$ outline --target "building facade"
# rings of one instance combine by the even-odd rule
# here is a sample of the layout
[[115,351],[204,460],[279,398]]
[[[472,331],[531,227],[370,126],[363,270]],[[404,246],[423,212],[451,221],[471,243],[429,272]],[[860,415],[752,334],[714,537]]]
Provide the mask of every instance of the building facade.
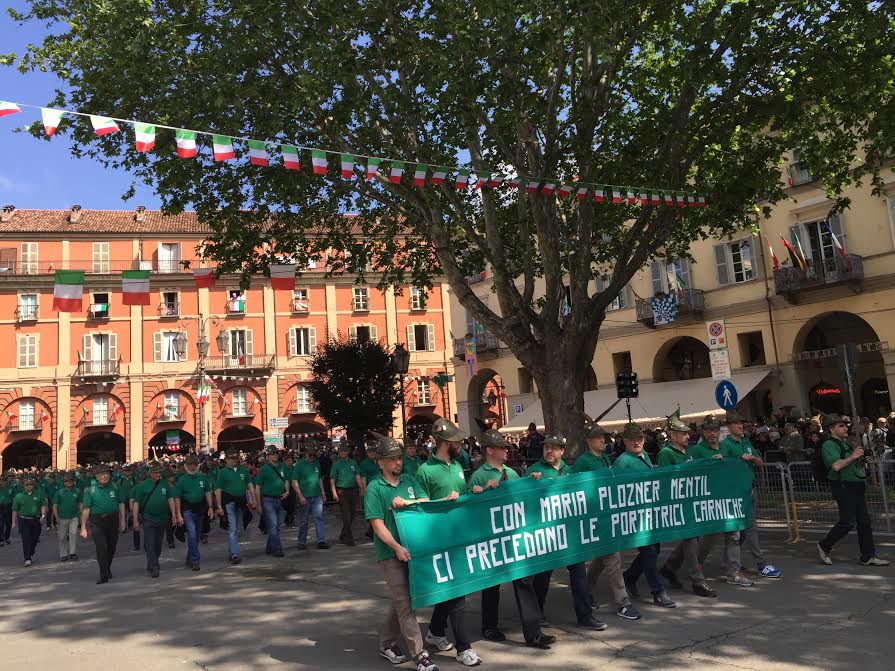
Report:
[[[439,372],[453,374],[449,335],[451,317],[446,285],[437,284],[428,292],[409,287],[379,291],[375,286],[357,285],[355,275],[325,277],[326,257],[301,272],[294,291],[273,290],[268,279],[259,277],[243,292],[236,277],[220,276],[212,288],[197,288],[191,268],[203,267],[196,250],[209,231],[190,212],[170,217],[155,211],[88,211],[76,206],[69,211],[21,210],[5,206],[0,225],[0,468],[35,465],[63,468],[108,459],[134,461],[165,451],[193,449],[203,434],[212,450],[234,445],[247,450],[260,448],[272,418],[281,418],[287,444],[334,434],[317,414],[308,388],[310,357],[316,346],[339,334],[354,339],[379,340],[392,347],[401,342],[410,350],[410,367],[404,381],[408,435],[422,430],[439,416],[453,417],[456,411],[451,384],[437,386],[433,380]],[[52,308],[55,270],[85,271],[83,312],[54,312]],[[150,306],[123,305],[121,271],[134,269],[150,270]],[[197,401],[200,328],[204,330],[207,351],[204,362],[211,388],[208,403]],[[395,414],[395,435],[402,433],[400,409]]]
[[[756,220],[757,231],[743,231],[726,239],[695,242],[691,248],[692,260],[654,261],[640,271],[613,303],[602,328],[586,386],[586,410],[599,412],[602,407],[588,408],[588,398],[615,398],[611,393],[598,394],[599,390],[614,388],[616,374],[627,370],[638,373],[642,397],[660,398],[658,384],[686,380],[712,380],[707,322],[723,320],[726,327],[727,352],[733,377],[748,373],[749,389],[740,395],[738,409],[753,417],[769,417],[775,410],[803,416],[821,411],[851,413],[876,418],[891,411],[895,384],[895,351],[888,340],[895,327],[895,174],[884,168],[885,188],[880,196],[872,195],[868,187],[850,190],[851,208],[837,216],[828,217],[833,205],[817,182],[794,158],[782,175],[793,198],[776,206],[770,218]],[[539,415],[526,412],[539,404],[536,386],[528,373],[495,336],[480,328],[453,297],[453,334],[468,334],[454,339],[460,426],[474,432],[481,418],[519,432]],[[488,272],[468,279],[477,296],[497,309]],[[653,311],[672,295],[678,313],[670,323]],[[477,373],[462,364],[473,331],[476,335]],[[804,253],[806,268],[791,259],[780,238]],[[498,405],[491,404],[489,390],[497,387],[502,393]],[[647,416],[674,413],[674,401]],[[853,361],[852,372],[845,371],[843,355]],[[767,240],[781,264],[776,270]],[[833,237],[845,248],[840,254]]]

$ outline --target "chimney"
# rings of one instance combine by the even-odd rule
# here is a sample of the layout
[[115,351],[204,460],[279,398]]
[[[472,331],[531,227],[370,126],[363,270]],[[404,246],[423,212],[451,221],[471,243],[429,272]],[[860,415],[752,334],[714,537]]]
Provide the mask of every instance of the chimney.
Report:
[[73,205],[70,210],[69,219],[70,223],[75,224],[80,220],[81,214],[81,209],[82,209],[80,205]]
[[2,207],[2,213],[0,213],[0,222],[5,223],[9,222],[12,218],[16,209],[14,205],[9,204]]
[[146,208],[142,205],[137,206],[134,218],[135,222],[139,223],[143,223],[145,220],[145,214]]

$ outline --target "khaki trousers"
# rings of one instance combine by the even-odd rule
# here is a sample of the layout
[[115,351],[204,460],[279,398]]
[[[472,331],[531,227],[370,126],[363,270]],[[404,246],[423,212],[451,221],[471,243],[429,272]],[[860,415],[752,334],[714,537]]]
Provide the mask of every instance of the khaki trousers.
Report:
[[630,604],[622,573],[620,553],[616,553],[594,558],[590,563],[587,570],[588,585],[591,593],[594,593],[601,572],[606,571],[608,583],[613,601],[617,607]]
[[380,648],[385,648],[398,643],[402,637],[406,642],[405,650],[413,660],[417,660],[424,650],[422,637],[419,625],[411,606],[411,599],[409,589],[409,578],[407,564],[393,558],[378,561],[382,574],[391,594],[391,602],[380,632]]

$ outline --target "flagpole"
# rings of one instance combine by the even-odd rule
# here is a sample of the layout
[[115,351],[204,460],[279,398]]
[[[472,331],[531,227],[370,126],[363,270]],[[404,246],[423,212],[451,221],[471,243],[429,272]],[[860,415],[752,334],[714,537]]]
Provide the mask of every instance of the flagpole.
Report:
[[[221,318],[215,315],[203,317],[201,313],[197,316],[185,316],[180,318],[179,327],[185,331],[188,321],[196,321],[198,325],[198,340],[197,344],[198,356],[198,372],[197,399],[199,407],[199,434],[198,439],[200,452],[207,455],[210,451],[207,436],[205,413],[206,403],[198,399],[205,384],[206,376],[206,360],[210,343],[206,334],[206,328],[209,321],[214,327],[221,324]],[[182,332],[176,339],[175,347],[179,356],[184,358],[186,354],[186,335]],[[222,349],[219,342],[219,349]]]

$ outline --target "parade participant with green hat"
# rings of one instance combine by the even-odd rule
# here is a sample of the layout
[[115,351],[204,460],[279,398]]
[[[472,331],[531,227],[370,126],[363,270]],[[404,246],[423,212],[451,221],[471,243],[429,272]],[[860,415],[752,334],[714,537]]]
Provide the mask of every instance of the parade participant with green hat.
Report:
[[77,560],[77,547],[78,527],[81,510],[81,493],[74,485],[74,474],[65,472],[62,477],[62,487],[55,492],[53,500],[53,514],[57,522],[57,541],[60,561]]
[[111,565],[117,545],[118,536],[126,530],[124,503],[117,485],[111,481],[111,469],[105,464],[97,467],[95,471],[96,482],[91,484],[84,493],[81,520],[81,537],[87,539],[87,522],[90,520],[100,574],[96,584],[104,584],[111,579]]
[[30,567],[39,536],[41,526],[46,516],[47,508],[44,494],[37,489],[35,479],[29,475],[23,479],[23,490],[15,495],[12,504],[12,512],[11,529],[18,529],[21,536],[25,567]]
[[132,506],[135,531],[143,529],[143,544],[146,557],[146,571],[153,578],[158,578],[160,570],[159,559],[161,553],[163,539],[170,515],[176,516],[175,492],[163,477],[161,464],[155,462],[149,465],[149,478],[132,488]]
[[266,554],[280,557],[284,557],[280,536],[280,527],[283,512],[282,503],[289,495],[290,475],[286,472],[284,464],[279,462],[279,455],[276,447],[269,447],[266,451],[267,460],[259,470],[255,480],[256,500],[260,502],[265,521],[267,531]]
[[239,545],[239,535],[243,528],[244,516],[248,507],[253,501],[253,488],[250,475],[246,467],[240,464],[238,450],[231,448],[225,451],[225,466],[218,471],[215,487],[215,493],[218,516],[227,516],[228,543],[229,557],[232,564],[239,564],[241,560]]
[[330,473],[330,484],[333,500],[339,504],[342,520],[342,528],[339,539],[341,543],[351,546],[355,545],[352,528],[359,497],[359,493],[362,487],[362,481],[357,462],[349,458],[349,448],[347,441],[343,440],[339,443],[338,458],[332,466]]
[[[376,560],[384,579],[389,588],[391,600],[379,637],[379,654],[393,664],[402,664],[410,658],[417,664],[417,671],[438,671],[438,667],[432,663],[425,649],[419,626],[411,606],[407,561],[411,560],[408,551],[401,545],[394,514],[394,510],[428,500],[421,495],[422,488],[415,478],[402,473],[402,449],[394,439],[383,436],[371,452],[376,458],[380,469],[381,477],[370,480],[364,501],[365,516],[373,526]],[[409,647],[406,656],[399,646],[402,637]]]
[[323,517],[323,509],[326,499],[320,463],[317,457],[319,449],[316,443],[309,443],[305,450],[305,458],[296,463],[290,476],[292,487],[297,494],[300,507],[299,529],[297,539],[297,545],[300,550],[306,549],[310,514],[314,516],[317,549],[327,549],[331,546],[325,540],[325,525]]
[[409,441],[406,446],[406,452],[403,458],[403,471],[409,475],[415,475],[419,467],[424,461],[417,456],[417,446],[413,441]]
[[11,530],[12,508],[13,497],[15,493],[9,478],[6,474],[0,473],[0,548],[9,544]]
[[185,565],[195,572],[200,570],[200,557],[199,544],[205,518],[213,519],[212,486],[207,475],[199,471],[198,456],[194,454],[188,454],[183,462],[185,470],[176,481],[180,493],[181,509],[187,541],[187,553]]

